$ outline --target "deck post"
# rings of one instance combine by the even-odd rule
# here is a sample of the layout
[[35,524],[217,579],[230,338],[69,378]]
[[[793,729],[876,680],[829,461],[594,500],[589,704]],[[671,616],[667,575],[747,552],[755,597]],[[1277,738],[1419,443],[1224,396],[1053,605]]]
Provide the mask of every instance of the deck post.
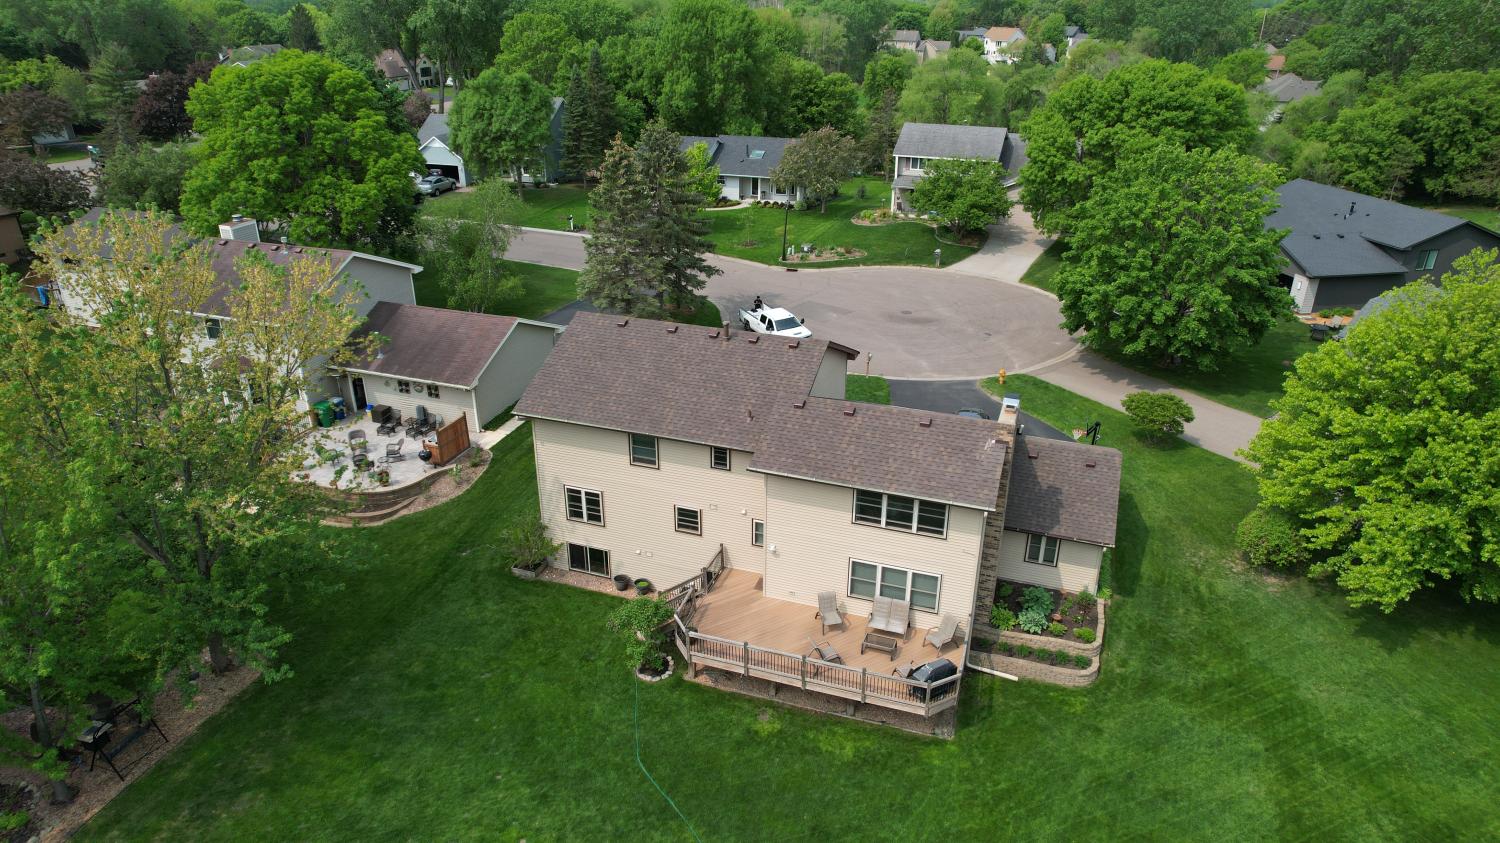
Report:
[[747,640],[746,642],[742,642],[743,648],[743,672],[746,677],[750,676],[750,646]]
[[862,666],[861,671],[860,694],[860,702],[867,702],[867,673],[868,669]]
[[806,691],[807,687],[807,656],[803,655],[801,658],[800,674],[801,680],[801,688]]

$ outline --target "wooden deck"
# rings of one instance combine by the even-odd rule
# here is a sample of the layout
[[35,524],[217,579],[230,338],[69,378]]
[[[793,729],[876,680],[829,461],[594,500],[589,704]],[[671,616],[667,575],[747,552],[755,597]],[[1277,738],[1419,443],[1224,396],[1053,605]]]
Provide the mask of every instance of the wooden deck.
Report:
[[[865,668],[872,674],[891,675],[893,668],[909,664],[920,665],[940,657],[937,651],[923,642],[930,629],[910,627],[894,658],[883,652],[871,650],[861,654],[861,643],[867,630],[867,616],[843,613],[845,623],[824,633],[815,607],[767,597],[761,591],[760,575],[750,572],[731,569],[724,572],[712,592],[701,597],[693,621],[699,632],[720,638],[747,642],[752,645],[797,654],[809,654],[816,643],[831,643],[847,666],[856,669]],[[958,663],[962,655],[962,643],[944,647],[941,656]]]

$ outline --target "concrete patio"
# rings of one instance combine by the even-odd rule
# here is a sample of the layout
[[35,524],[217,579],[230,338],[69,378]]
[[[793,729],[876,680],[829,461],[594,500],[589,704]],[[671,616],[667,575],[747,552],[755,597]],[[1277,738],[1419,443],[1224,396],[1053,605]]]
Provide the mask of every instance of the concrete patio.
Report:
[[[343,490],[370,490],[380,488],[394,489],[420,481],[435,469],[418,457],[424,441],[436,435],[430,432],[419,439],[409,438],[401,427],[392,434],[382,435],[369,417],[362,414],[358,417],[344,420],[329,428],[320,428],[308,434],[305,441],[307,459],[296,477],[321,486]],[[355,470],[347,437],[354,430],[363,430],[368,442],[367,455],[371,463],[366,470]],[[386,462],[387,446],[398,444],[402,458]],[[380,469],[389,470],[390,480],[383,488],[373,476]],[[337,459],[327,460],[320,458],[320,450],[325,454],[330,451],[337,454]]]

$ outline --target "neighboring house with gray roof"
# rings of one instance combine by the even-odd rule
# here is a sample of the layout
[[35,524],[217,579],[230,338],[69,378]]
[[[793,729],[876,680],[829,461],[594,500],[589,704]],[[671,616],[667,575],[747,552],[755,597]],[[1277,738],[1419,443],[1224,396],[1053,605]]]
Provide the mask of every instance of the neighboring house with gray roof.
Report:
[[1280,207],[1265,219],[1266,228],[1289,230],[1280,245],[1288,261],[1280,280],[1290,291],[1297,312],[1305,314],[1332,307],[1359,307],[1386,291],[1427,276],[1438,278],[1451,270],[1455,259],[1477,248],[1500,248],[1500,234],[1467,220],[1298,178],[1278,187]]
[[280,44],[261,44],[221,49],[217,56],[219,64],[236,67],[244,67],[280,52],[285,48]]
[[[815,616],[820,594],[832,594],[848,630],[863,635],[877,596],[908,601],[912,634],[895,644],[901,661],[938,658],[921,652],[922,629],[955,617],[965,631],[989,616],[999,578],[1072,591],[1097,588],[1103,550],[1114,545],[1121,456],[1112,449],[1018,436],[1018,401],[1008,399],[998,422],[907,408],[851,402],[844,395],[846,372],[859,353],[829,340],[788,338],[585,312],[575,317],[514,411],[532,422],[541,518],[563,547],[552,566],[581,576],[646,578],[669,595],[684,621],[678,643],[693,665],[731,669],[718,656],[806,646],[805,635],[828,639]],[[724,576],[735,595],[694,616],[695,578],[721,567],[700,586]],[[867,655],[858,637],[837,648],[855,674]],[[892,663],[881,654],[870,669],[888,675]],[[902,709],[902,701],[871,696],[868,702]],[[799,679],[753,673],[794,685]]]
[[1006,128],[908,122],[903,125],[895,145],[891,207],[892,212],[914,210],[910,204],[911,191],[923,176],[927,162],[939,159],[970,159],[999,162],[1009,171],[1008,184],[1013,183],[1025,159],[1025,144]]
[[917,55],[919,64],[935,59],[950,51],[953,46],[952,42],[944,40],[925,39],[917,46]]
[[881,46],[888,49],[910,51],[916,51],[921,41],[921,36],[918,30],[897,29],[899,30],[890,30],[885,33]]
[[[1318,81],[1304,79],[1293,73],[1284,73],[1276,77],[1269,78],[1254,90],[1269,95],[1282,107],[1288,104],[1318,93],[1322,83]],[[1278,116],[1281,109],[1277,108],[1276,112]]]
[[779,165],[787,148],[796,143],[796,139],[758,136],[719,135],[710,137],[700,136],[683,136],[680,148],[684,151],[700,143],[706,145],[712,164],[718,166],[722,198],[733,201],[757,201],[796,202],[806,197],[803,187],[775,185],[770,177],[771,172]]

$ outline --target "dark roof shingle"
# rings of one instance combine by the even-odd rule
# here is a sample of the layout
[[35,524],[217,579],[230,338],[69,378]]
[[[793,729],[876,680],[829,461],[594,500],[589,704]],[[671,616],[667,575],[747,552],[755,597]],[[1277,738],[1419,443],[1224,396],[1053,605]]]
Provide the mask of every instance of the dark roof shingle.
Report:
[[1408,269],[1379,246],[1402,251],[1467,223],[1463,219],[1297,178],[1278,187],[1280,208],[1267,217],[1265,224],[1268,229],[1291,229],[1281,244],[1283,249],[1311,278],[1405,273]]
[[680,148],[685,151],[697,143],[705,143],[708,147],[712,163],[718,166],[721,174],[728,176],[769,177],[770,173],[781,161],[786,149],[797,141],[792,138],[753,136],[722,135],[715,137],[683,136]]
[[402,304],[382,301],[375,305],[354,337],[362,338],[376,331],[385,339],[378,356],[357,362],[351,368],[397,377],[472,388],[517,323],[514,317]]
[[1040,534],[1097,545],[1112,547],[1115,541],[1121,471],[1121,452],[1110,448],[1023,435],[1017,437],[1007,498],[1004,526],[1008,529]]
[[904,156],[1001,161],[1008,129],[995,127],[916,123],[908,122],[903,125],[894,150],[895,155]]

